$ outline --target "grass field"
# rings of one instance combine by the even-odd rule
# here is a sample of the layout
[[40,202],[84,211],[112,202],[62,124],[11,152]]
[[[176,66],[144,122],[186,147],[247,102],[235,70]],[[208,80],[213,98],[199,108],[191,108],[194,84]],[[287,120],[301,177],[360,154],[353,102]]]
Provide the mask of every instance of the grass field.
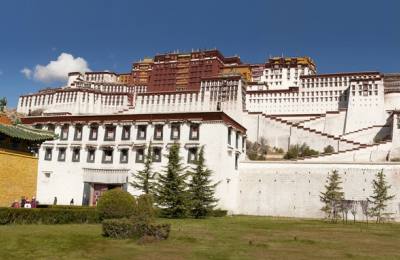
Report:
[[400,224],[364,224],[331,224],[320,221],[259,217],[246,217],[238,216],[200,220],[160,220],[172,223],[172,230],[170,238],[166,241],[141,245],[132,240],[112,240],[101,236],[101,225],[18,225],[0,226],[0,259],[154,259],[306,259],[400,259]]

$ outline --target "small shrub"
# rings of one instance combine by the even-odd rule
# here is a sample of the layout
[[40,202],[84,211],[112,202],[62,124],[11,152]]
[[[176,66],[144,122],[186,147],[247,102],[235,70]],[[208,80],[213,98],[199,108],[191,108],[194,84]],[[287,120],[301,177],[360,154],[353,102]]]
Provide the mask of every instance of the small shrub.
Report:
[[120,189],[111,189],[113,190],[106,191],[101,197],[97,205],[97,210],[100,218],[103,219],[124,218],[128,218],[135,214],[137,207],[135,198],[129,193]]
[[139,221],[142,221],[150,223],[150,222],[154,221],[156,214],[153,204],[154,204],[154,201],[152,195],[148,194],[142,194],[144,195],[140,195],[137,199],[137,214],[133,217],[135,218]]
[[135,222],[130,219],[124,218],[120,218],[122,219],[107,219],[103,220],[102,224],[103,236],[104,236],[116,239],[123,239],[134,238],[135,234]]
[[306,143],[304,143],[300,146],[299,144],[293,145],[290,146],[287,152],[284,156],[284,159],[295,159],[299,157],[312,156],[314,156],[319,154],[319,152],[310,148]]
[[274,147],[273,149],[274,151],[275,152],[279,154],[283,154],[284,152],[285,151],[281,148]]
[[331,145],[329,145],[324,148],[324,153],[334,153],[335,151],[333,146]]
[[94,223],[98,223],[99,219],[95,208],[79,209],[46,208],[36,208],[32,209],[16,208],[0,208],[0,224],[4,225],[7,224],[69,224]]
[[152,236],[156,238],[158,240],[166,240],[169,236],[171,225],[169,224],[162,224],[158,225],[148,225],[145,234],[142,235]]
[[118,239],[139,238],[148,237],[152,237],[156,240],[164,240],[168,238],[170,231],[170,224],[165,224],[157,225],[151,224],[146,222],[136,221],[132,219],[120,218],[122,219],[108,219],[103,221],[103,235],[107,237]]
[[265,138],[261,138],[259,141],[253,142],[247,140],[246,145],[246,151],[247,157],[251,160],[265,160],[266,158],[266,156],[270,149],[270,147],[268,144],[266,139]]

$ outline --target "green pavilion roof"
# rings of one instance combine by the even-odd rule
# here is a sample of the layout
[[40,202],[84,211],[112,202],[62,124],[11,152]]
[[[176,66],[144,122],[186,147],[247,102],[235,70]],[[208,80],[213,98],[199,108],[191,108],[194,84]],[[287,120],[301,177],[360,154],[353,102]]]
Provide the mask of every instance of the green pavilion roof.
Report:
[[47,131],[36,129],[32,127],[20,124],[14,125],[12,125],[0,124],[0,133],[15,138],[32,141],[42,141],[51,140],[55,138],[55,137],[54,133]]

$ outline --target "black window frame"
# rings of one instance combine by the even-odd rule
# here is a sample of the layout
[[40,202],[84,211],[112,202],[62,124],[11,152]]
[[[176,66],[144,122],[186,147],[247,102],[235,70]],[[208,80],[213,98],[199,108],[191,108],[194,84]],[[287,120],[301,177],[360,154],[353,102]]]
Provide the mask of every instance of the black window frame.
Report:
[[[110,148],[105,148],[103,149],[102,158],[102,163],[105,164],[111,164],[113,163],[114,155],[114,149]],[[106,152],[111,152],[111,159],[112,160],[108,161],[105,160],[106,156]]]
[[[115,141],[116,133],[116,126],[112,125],[106,125],[104,131],[104,141]],[[111,138],[108,137],[108,133],[109,129],[112,129],[113,135],[113,137]]]
[[228,145],[231,145],[232,142],[231,141],[232,137],[231,139],[232,133],[232,128],[230,127],[228,127]]
[[[80,162],[81,153],[81,149],[79,148],[73,148],[72,151],[72,157],[71,161],[74,162]],[[75,157],[76,154],[79,156],[76,158]],[[78,151],[77,154],[76,151],[77,151]]]
[[[65,162],[66,160],[66,148],[62,147],[61,146],[58,150],[58,154],[57,161],[60,162]],[[61,153],[62,155],[61,151],[63,151],[64,157],[64,159],[61,159]]]
[[45,153],[44,160],[47,161],[52,161],[53,148],[48,147],[46,148],[45,149]]
[[[147,134],[147,125],[138,125],[137,128],[137,134],[136,139],[139,140],[146,140]],[[140,134],[142,132],[144,132],[144,137],[141,137]]]
[[[199,140],[200,132],[200,124],[196,124],[192,123],[194,124],[190,124],[190,128],[189,137],[190,140]],[[193,128],[196,127],[197,127],[197,137],[193,137]]]
[[47,131],[52,132],[54,133],[55,131],[55,125],[53,124],[48,124],[47,127]]
[[[126,149],[121,149],[120,152],[120,163],[123,164],[127,164],[129,161],[129,149],[124,148]],[[124,154],[122,153],[126,152],[126,161],[123,160],[123,156]]]
[[238,131],[236,131],[235,140],[235,148],[238,149],[239,147],[239,140],[240,132]]
[[[99,126],[97,125],[92,125],[90,126],[89,137],[89,141],[97,141],[99,132]],[[96,136],[95,138],[93,137],[94,133],[94,129],[96,132]]]
[[[65,124],[61,126],[60,140],[68,140],[69,134],[69,125],[67,124]],[[66,135],[64,138],[64,129],[66,129]]]
[[[96,155],[96,149],[94,148],[90,148],[86,151],[88,151],[87,154],[87,163],[95,163]],[[93,151],[93,158],[91,161],[90,156]]]
[[[74,141],[81,141],[83,136],[83,126],[81,125],[75,125],[74,134]],[[80,129],[80,138],[77,138],[77,132],[78,134],[77,130]]]
[[[144,163],[145,159],[145,153],[144,148],[137,148],[136,151],[135,162],[138,163]],[[142,156],[143,156],[141,160],[139,158],[139,151],[141,151]]]
[[[155,140],[159,140],[157,141],[163,140],[164,125],[160,124],[156,124],[154,127],[154,134],[153,139]],[[161,130],[161,136],[159,137],[157,137],[156,132],[157,134],[157,130]]]
[[[187,163],[192,164],[196,162],[197,158],[197,154],[199,150],[198,147],[192,147],[188,148],[188,154]],[[191,155],[194,154],[194,159],[191,159]],[[191,151],[195,151],[194,153]]]
[[[123,125],[122,127],[121,140],[130,140],[131,134],[131,126],[129,125]],[[125,133],[128,133],[126,137],[125,134]]]
[[[170,140],[180,140],[180,134],[181,124],[179,123],[171,123],[171,127]],[[178,130],[178,135],[177,137],[173,137],[174,129],[175,128],[179,129]]]
[[[162,160],[162,148],[160,147],[153,147],[152,152],[152,162],[161,162]],[[156,151],[160,152],[159,153],[159,159],[156,159]]]
[[238,170],[239,160],[239,153],[235,153],[235,170]]

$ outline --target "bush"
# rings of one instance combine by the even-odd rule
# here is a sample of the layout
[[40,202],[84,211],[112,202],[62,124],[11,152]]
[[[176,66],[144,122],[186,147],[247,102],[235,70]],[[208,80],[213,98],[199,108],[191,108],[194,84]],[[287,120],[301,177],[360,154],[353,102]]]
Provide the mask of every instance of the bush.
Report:
[[227,210],[218,209],[214,209],[216,210],[212,210],[210,213],[210,216],[215,217],[223,217],[227,216]]
[[125,218],[119,219],[108,219],[103,221],[103,236],[119,239],[151,237],[157,240],[163,240],[168,238],[170,231],[170,224],[166,224],[156,225],[148,223]]
[[331,145],[329,145],[324,148],[324,153],[334,153],[335,151],[333,146]]
[[246,151],[247,157],[251,160],[265,160],[267,154],[270,149],[266,139],[265,138],[261,138],[259,142],[258,141],[254,142],[251,142],[247,140],[246,145]]
[[4,225],[7,224],[71,224],[92,223],[96,223],[100,222],[96,211],[94,208],[78,209],[47,208],[36,208],[32,209],[16,208],[0,208],[0,224]]
[[134,238],[135,234],[135,227],[134,229],[135,222],[130,219],[124,218],[120,218],[122,219],[109,219],[103,220],[102,224],[103,236],[109,237],[117,239],[123,239]]
[[143,194],[138,197],[137,202],[137,213],[134,217],[139,221],[143,221],[149,223],[155,220],[156,212],[153,206],[154,203],[152,195],[147,194]]
[[306,143],[304,143],[300,146],[299,144],[293,145],[290,146],[287,152],[284,156],[284,159],[295,159],[299,157],[312,156],[314,156],[319,154],[319,152],[310,148]]
[[106,191],[101,197],[97,205],[97,209],[100,219],[124,218],[128,218],[135,214],[136,212],[137,205],[134,197],[129,193],[120,189],[111,189],[113,190]]

